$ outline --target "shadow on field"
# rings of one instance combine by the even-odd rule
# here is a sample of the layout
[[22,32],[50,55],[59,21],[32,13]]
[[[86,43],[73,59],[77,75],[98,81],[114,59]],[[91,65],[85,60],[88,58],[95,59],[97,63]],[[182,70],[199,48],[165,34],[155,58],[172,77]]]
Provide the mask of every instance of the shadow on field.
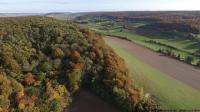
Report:
[[120,111],[116,109],[116,108],[109,104],[104,101],[91,93],[87,91],[83,90],[73,99],[73,102],[71,108],[65,112],[120,112]]

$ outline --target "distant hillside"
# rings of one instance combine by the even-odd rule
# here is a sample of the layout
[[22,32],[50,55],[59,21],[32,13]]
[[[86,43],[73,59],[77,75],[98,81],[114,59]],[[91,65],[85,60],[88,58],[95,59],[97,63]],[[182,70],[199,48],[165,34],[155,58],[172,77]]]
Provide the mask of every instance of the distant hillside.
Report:
[[0,13],[0,17],[12,17],[25,16],[38,16],[43,14],[40,13]]
[[45,17],[18,17],[14,18],[0,18],[0,112],[20,112],[18,111],[26,112],[62,112],[66,109],[69,108],[75,94],[79,92],[81,88],[85,88],[91,91],[107,101],[113,104],[120,109],[126,112],[130,112],[134,111],[139,112],[147,112],[155,108],[155,103],[148,97],[144,97],[143,89],[135,87],[135,85],[130,75],[123,59],[118,56],[104,41],[101,36],[89,30],[79,28],[76,24]]
[[76,18],[76,17],[84,15],[86,13],[78,13],[64,12],[53,12],[49,13],[0,13],[0,17],[13,17],[28,16],[42,16],[51,17],[56,19],[65,20],[71,20]]
[[96,12],[88,13],[82,16],[77,17],[76,20],[85,20],[89,19],[93,20],[104,19],[109,19],[114,21],[139,22],[147,22],[150,24],[161,22],[170,23],[177,23],[186,24],[196,28],[199,30],[200,30],[200,11],[128,11],[126,12]]
[[73,14],[69,12],[62,12],[64,13],[60,12],[50,12],[52,13],[48,13],[44,14],[44,16],[51,17],[59,19],[59,18],[68,19],[69,15]]
[[94,12],[86,13],[84,17],[106,17],[121,18],[121,19],[124,18],[132,18],[132,19],[136,18],[140,19],[142,18],[146,18],[163,19],[169,19],[167,20],[171,19],[175,20],[176,19],[182,20],[183,19],[189,19],[200,18],[200,11],[122,11],[120,12]]
[[62,20],[72,20],[79,16],[81,16],[85,14],[83,13],[77,13],[63,12],[54,12],[50,13],[44,14],[44,16],[50,17]]

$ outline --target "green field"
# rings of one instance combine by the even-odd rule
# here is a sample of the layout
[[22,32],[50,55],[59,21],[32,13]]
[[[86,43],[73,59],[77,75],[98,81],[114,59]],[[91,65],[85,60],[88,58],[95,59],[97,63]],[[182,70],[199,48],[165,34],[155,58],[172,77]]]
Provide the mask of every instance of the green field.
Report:
[[182,109],[190,109],[199,108],[200,104],[200,91],[197,91],[197,90],[190,87],[177,80],[162,73],[148,65],[139,60],[131,54],[125,49],[124,49],[118,45],[114,44],[110,41],[107,39],[105,39],[107,43],[108,44],[114,49],[117,54],[124,58],[133,75],[134,79],[138,87],[144,87],[145,92],[150,93],[153,98],[161,105],[161,108],[165,108]]
[[[188,40],[180,39],[173,39],[158,37],[148,36],[144,36],[137,34],[133,31],[127,30],[128,29],[124,28],[123,23],[121,23],[110,21],[104,20],[106,21],[94,22],[89,22],[88,26],[97,32],[98,32],[105,35],[110,35],[123,37],[128,39],[134,42],[156,51],[163,49],[165,50],[170,49],[175,55],[176,56],[180,55],[181,60],[185,60],[188,56],[193,57],[193,59],[192,64],[195,65],[199,62],[200,62],[200,57],[192,54],[199,50],[200,50],[200,43]],[[152,41],[161,43],[163,45],[156,44],[158,43],[151,43],[148,41]],[[137,23],[136,25],[132,24],[134,28],[138,26],[138,24],[140,24],[144,25],[141,23]],[[172,47],[176,49],[169,48]]]

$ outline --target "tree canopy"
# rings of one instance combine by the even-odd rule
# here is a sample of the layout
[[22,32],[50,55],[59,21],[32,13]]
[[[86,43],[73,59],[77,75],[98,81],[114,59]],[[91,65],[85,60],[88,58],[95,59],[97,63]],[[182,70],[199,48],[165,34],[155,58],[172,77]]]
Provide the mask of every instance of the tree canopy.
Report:
[[51,111],[56,112],[62,112],[69,107],[73,100],[73,96],[82,88],[87,88],[104,99],[113,103],[121,109],[128,112],[133,110],[146,112],[155,108],[155,103],[150,99],[145,97],[142,89],[136,87],[127,69],[123,59],[116,55],[112,49],[108,46],[105,43],[101,36],[89,30],[80,28],[76,24],[69,22],[56,20],[51,18],[43,17],[19,17],[15,18],[0,18],[0,111],[7,112],[16,112],[20,111],[33,112],[47,112]]

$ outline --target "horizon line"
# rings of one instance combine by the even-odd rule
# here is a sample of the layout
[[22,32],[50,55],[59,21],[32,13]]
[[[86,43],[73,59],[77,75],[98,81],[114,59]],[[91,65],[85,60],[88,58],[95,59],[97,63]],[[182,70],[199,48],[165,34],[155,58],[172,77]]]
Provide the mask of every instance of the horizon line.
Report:
[[0,14],[15,14],[13,13],[18,14],[18,13],[25,14],[38,14],[53,13],[88,13],[103,12],[200,12],[200,10],[118,10],[120,11],[114,10],[107,10],[105,11],[56,11],[42,12],[0,12]]

